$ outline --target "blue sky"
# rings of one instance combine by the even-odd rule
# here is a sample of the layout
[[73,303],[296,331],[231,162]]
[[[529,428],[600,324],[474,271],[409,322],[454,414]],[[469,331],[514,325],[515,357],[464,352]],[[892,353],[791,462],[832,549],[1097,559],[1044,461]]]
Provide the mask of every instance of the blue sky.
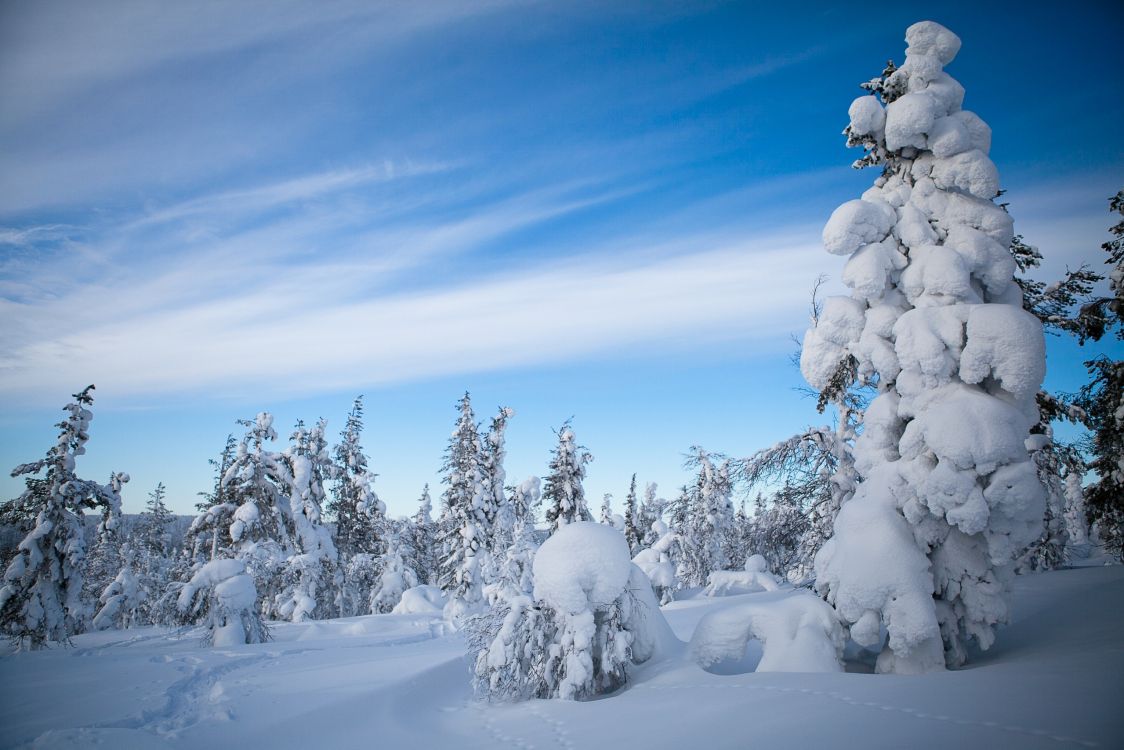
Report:
[[[852,170],[841,134],[848,105],[890,57],[901,61],[905,26],[930,17],[960,34],[964,49],[947,70],[967,88],[966,105],[993,126],[993,150],[1019,231],[1048,256],[1043,279],[1082,262],[1098,264],[1110,221],[1106,199],[1124,184],[1123,14],[1118,3],[1073,3],[1043,10],[1021,3],[886,5],[874,13],[809,3],[761,9],[758,3],[527,3],[499,2],[5,3],[0,8],[0,463],[7,468],[45,453],[68,395],[93,381],[98,387],[84,477],[128,470],[126,509],[138,510],[157,481],[165,482],[175,509],[189,512],[234,421],[269,409],[283,435],[296,419],[326,417],[335,436],[355,394],[366,394],[368,448],[380,494],[394,513],[410,513],[424,483],[434,485],[459,396],[468,389],[482,421],[503,403],[517,410],[509,430],[509,479],[543,473],[557,426],[572,415],[577,436],[595,455],[586,488],[594,507],[606,491],[622,499],[633,471],[668,495],[687,478],[681,456],[692,444],[743,456],[826,416],[817,415],[789,358],[806,324],[810,289],[818,273],[838,278],[842,262],[821,251],[819,233],[832,208],[864,190],[876,175]],[[1074,391],[1086,351],[1052,340],[1048,385]],[[23,485],[3,476],[0,496],[15,496]]]

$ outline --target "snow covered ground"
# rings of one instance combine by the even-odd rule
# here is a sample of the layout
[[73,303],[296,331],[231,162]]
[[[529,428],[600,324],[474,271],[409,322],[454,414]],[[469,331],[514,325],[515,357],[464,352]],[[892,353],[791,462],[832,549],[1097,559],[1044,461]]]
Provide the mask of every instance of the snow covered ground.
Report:
[[[1124,747],[1124,566],[1078,568],[1021,577],[1016,583],[1012,624],[1001,631],[997,646],[962,670],[922,675],[752,673],[761,651],[752,642],[746,658],[703,671],[682,653],[636,670],[634,684],[610,697],[588,702],[540,701],[492,707],[472,700],[463,642],[436,618],[422,615],[381,615],[299,624],[273,624],[271,643],[212,649],[199,646],[198,632],[183,637],[155,628],[87,634],[75,639],[74,647],[0,657],[0,747],[211,748],[539,748],[1005,748]],[[687,642],[704,614],[777,595],[774,591],[711,599],[694,597],[663,608],[678,637]]]

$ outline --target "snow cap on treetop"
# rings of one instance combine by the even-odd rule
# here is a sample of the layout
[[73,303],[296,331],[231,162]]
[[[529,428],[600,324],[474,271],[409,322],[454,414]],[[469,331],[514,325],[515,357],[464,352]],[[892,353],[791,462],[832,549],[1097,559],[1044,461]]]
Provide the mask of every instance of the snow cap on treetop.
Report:
[[922,21],[912,25],[907,29],[905,39],[908,45],[906,52],[907,56],[920,55],[934,55],[942,65],[947,65],[954,59],[961,46],[961,41],[958,36],[943,26],[933,21]]

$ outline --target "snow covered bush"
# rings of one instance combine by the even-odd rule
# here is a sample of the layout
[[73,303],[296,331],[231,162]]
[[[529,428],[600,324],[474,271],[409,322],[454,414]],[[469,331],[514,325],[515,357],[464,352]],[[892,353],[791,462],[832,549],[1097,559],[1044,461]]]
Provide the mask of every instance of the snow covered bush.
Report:
[[489,612],[468,621],[468,641],[475,667],[474,687],[478,695],[492,700],[507,701],[554,697],[579,701],[615,690],[626,683],[631,665],[647,662],[667,649],[675,640],[655,601],[647,578],[629,559],[627,543],[620,532],[601,524],[577,521],[561,527],[537,552],[533,566],[535,582],[533,596],[517,595],[503,600]]
[[677,535],[669,531],[667,526],[661,519],[652,523],[652,536],[655,540],[651,546],[642,550],[633,558],[633,562],[649,579],[655,597],[661,605],[668,603],[673,600],[675,591],[678,586],[675,557],[678,539]]
[[137,556],[127,544],[122,551],[123,565],[114,579],[108,584],[99,598],[100,607],[92,622],[93,627],[98,630],[109,628],[125,629],[143,623],[141,609],[150,594],[143,586],[136,572],[137,564]]
[[261,643],[268,639],[268,633],[256,606],[257,595],[252,577],[246,573],[246,565],[240,559],[218,559],[203,565],[179,591],[177,606],[185,621],[207,627],[204,642],[219,648],[248,643]]
[[418,585],[418,577],[408,563],[409,551],[396,530],[390,530],[385,534],[387,551],[381,562],[381,572],[376,590],[372,593],[370,601],[370,612],[374,614],[391,612],[399,602],[404,592]]
[[763,646],[763,654],[755,672],[842,672],[841,658],[844,642],[843,633],[832,609],[816,596],[803,589],[757,601],[740,604],[707,613],[697,625],[689,646],[690,655],[702,668],[708,668],[722,661],[742,659],[750,639],[758,640]]
[[855,468],[862,481],[836,517],[833,534],[815,558],[817,586],[847,624],[857,644],[878,647],[884,625],[889,636],[877,663],[878,671],[925,672],[963,663],[969,638],[985,649],[994,641],[994,626],[1007,620],[1006,583],[1013,558],[1037,536],[1043,513],[1043,491],[1024,443],[1038,416],[1034,398],[1044,375],[1044,344],[1041,323],[1022,308],[1020,290],[1012,281],[1014,262],[1006,249],[1013,236],[1011,217],[994,201],[999,189],[997,169],[987,156],[991,130],[975,115],[961,109],[964,89],[942,69],[956,56],[961,40],[937,23],[923,21],[908,28],[905,64],[864,86],[873,92],[850,107],[849,144],[865,146],[868,155],[858,165],[880,164],[884,170],[870,190],[836,209],[822,233],[827,252],[848,257],[842,276],[852,296],[829,298],[804,340],[800,367],[809,384],[822,391],[842,369],[852,368],[856,378],[877,388],[854,448]]

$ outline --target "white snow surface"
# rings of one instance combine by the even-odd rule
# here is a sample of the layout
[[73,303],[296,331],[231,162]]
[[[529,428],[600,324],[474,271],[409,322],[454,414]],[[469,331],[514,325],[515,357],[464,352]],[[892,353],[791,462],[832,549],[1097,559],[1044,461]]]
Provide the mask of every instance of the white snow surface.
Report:
[[[199,646],[199,633],[150,628],[90,633],[74,637],[74,647],[0,655],[0,746],[23,748],[170,748],[267,747],[271,750],[304,750],[310,747],[494,750],[498,748],[803,748],[818,747],[1001,748],[1050,749],[1124,745],[1124,684],[1118,677],[1124,670],[1124,566],[1098,566],[1017,577],[1011,619],[991,651],[975,655],[968,669],[921,675],[855,675],[864,665],[850,662],[847,673],[800,674],[761,671],[762,644],[751,638],[741,661],[722,660],[705,672],[685,655],[637,667],[630,687],[604,699],[580,703],[556,700],[494,706],[472,700],[463,635],[450,632],[435,616],[379,615],[299,623],[270,623],[272,642],[212,649]],[[786,592],[677,601],[662,609],[679,639],[689,640],[703,617],[732,608],[781,603]]]

